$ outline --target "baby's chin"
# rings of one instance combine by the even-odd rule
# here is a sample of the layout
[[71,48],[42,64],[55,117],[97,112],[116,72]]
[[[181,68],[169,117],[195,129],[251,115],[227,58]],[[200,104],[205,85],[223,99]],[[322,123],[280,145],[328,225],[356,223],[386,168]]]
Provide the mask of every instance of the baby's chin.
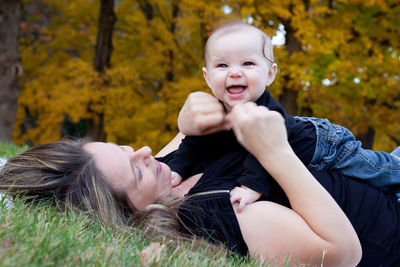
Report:
[[239,100],[231,100],[224,102],[224,105],[227,112],[230,112],[233,108],[235,105],[240,104],[244,104],[251,101],[247,100],[248,99],[241,99]]

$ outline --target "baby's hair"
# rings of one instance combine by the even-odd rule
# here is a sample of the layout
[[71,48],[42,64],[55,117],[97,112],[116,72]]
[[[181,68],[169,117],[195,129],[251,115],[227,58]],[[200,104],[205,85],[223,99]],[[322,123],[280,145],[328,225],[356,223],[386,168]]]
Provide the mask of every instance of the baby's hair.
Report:
[[204,56],[205,66],[207,66],[207,60],[210,43],[213,39],[226,35],[230,33],[248,30],[254,30],[260,34],[262,40],[263,54],[266,59],[271,63],[275,62],[274,61],[273,48],[270,37],[263,32],[255,26],[239,21],[227,23],[221,26],[216,28],[211,34],[208,39],[205,46],[204,52]]

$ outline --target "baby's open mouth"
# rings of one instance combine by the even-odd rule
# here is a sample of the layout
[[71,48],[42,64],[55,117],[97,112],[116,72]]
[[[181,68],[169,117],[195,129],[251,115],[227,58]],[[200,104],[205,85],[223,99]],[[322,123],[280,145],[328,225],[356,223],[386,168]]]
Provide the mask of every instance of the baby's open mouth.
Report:
[[231,94],[239,94],[243,92],[245,89],[246,91],[246,86],[243,86],[235,85],[233,86],[229,86],[227,89],[227,91]]

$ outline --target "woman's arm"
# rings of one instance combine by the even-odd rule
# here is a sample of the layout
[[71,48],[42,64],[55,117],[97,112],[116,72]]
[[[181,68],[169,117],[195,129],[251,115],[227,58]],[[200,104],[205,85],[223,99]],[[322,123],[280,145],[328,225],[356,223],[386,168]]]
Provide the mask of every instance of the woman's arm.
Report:
[[282,116],[278,112],[270,111],[264,107],[258,107],[251,103],[235,106],[231,113],[234,132],[238,140],[249,152],[253,154],[280,185],[285,192],[291,204],[293,211],[284,207],[271,202],[260,202],[249,205],[242,212],[237,214],[242,233],[252,255],[270,258],[280,257],[280,263],[288,258],[306,263],[311,262],[317,264],[323,262],[325,266],[355,266],[361,258],[361,247],[357,236],[350,222],[337,204],[329,194],[315,179],[294,153],[288,142]]
[[170,153],[178,149],[179,146],[182,140],[185,136],[180,132],[178,132],[178,134],[165,146],[154,156],[157,157],[161,157],[165,156]]

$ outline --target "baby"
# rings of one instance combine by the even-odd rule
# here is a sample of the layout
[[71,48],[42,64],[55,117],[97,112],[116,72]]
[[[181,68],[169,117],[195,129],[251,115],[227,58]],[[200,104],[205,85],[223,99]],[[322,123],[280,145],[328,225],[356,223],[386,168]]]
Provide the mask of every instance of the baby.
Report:
[[[305,165],[312,165],[317,168],[324,169],[339,169],[344,174],[358,178],[368,179],[371,184],[377,187],[386,188],[395,184],[400,184],[400,162],[386,152],[377,152],[362,149],[360,142],[356,140],[349,130],[323,119],[296,117],[286,115],[284,109],[270,94],[265,88],[273,82],[277,72],[277,65],[274,61],[272,44],[269,37],[256,27],[240,22],[235,22],[218,27],[210,36],[205,47],[205,66],[202,70],[205,80],[212,91],[218,102],[214,100],[212,96],[204,93],[196,95],[208,101],[202,101],[198,110],[204,111],[211,120],[207,121],[207,125],[220,124],[220,129],[229,130],[229,124],[225,114],[229,113],[234,105],[251,101],[281,113],[285,117],[289,140],[294,150]],[[239,212],[247,204],[254,202],[262,195],[268,197],[270,193],[270,182],[269,175],[253,156],[248,153],[239,145],[231,131],[221,131],[216,133],[203,136],[189,136],[185,137],[169,165],[173,171],[172,184],[176,185],[189,176],[198,172],[204,171],[208,162],[215,160],[221,155],[234,152],[247,153],[246,157],[243,161],[244,171],[236,177],[231,178],[237,180],[237,186],[231,190],[231,202],[239,202]],[[197,96],[193,93],[192,98]]]

